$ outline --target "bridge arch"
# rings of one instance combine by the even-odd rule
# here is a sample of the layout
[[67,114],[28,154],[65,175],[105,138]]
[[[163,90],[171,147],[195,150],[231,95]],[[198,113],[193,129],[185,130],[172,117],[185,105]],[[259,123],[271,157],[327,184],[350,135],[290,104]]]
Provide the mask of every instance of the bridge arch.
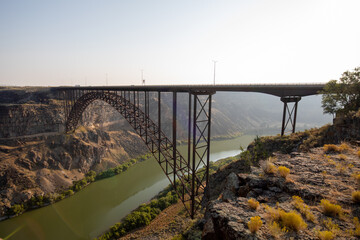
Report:
[[[198,170],[200,163],[195,163],[195,159],[191,166],[189,159],[185,159],[176,148],[176,145],[162,132],[160,127],[151,120],[148,114],[144,112],[127,98],[112,92],[96,91],[92,91],[84,94],[75,101],[70,111],[66,121],[66,132],[70,132],[76,129],[83,112],[94,100],[101,100],[107,103],[116,109],[129,123],[141,138],[158,162],[184,204],[189,214],[193,217],[195,212],[200,206],[202,191],[205,186],[202,182],[208,181],[207,177],[208,173],[208,168],[205,169],[206,173],[202,175]],[[205,131],[203,131],[200,137],[203,137]],[[192,148],[196,149],[197,144]],[[190,206],[185,203],[189,202]]]
[[121,108],[125,103],[125,99],[118,95],[113,93],[106,92],[102,92],[94,91],[95,92],[91,92],[84,94],[76,101],[71,109],[69,114],[66,120],[66,132],[69,132],[75,130],[81,118],[82,114],[89,105],[96,100],[101,100],[107,103],[113,107],[121,114]]

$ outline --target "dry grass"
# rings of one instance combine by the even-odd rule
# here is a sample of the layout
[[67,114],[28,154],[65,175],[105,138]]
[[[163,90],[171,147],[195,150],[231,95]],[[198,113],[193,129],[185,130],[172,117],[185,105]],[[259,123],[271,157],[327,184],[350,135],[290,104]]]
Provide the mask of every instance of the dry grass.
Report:
[[285,212],[286,211],[281,211],[280,213],[280,217],[282,222],[284,226],[288,228],[296,231],[296,232],[307,228],[307,225],[302,218],[300,214],[295,211]]
[[333,216],[333,217],[337,216],[341,216],[343,215],[343,211],[340,205],[330,203],[328,200],[324,199],[322,199],[320,203],[320,205],[324,214],[328,216]]
[[287,231],[286,227],[281,228],[278,222],[274,221],[270,223],[267,226],[271,235],[276,239],[281,239],[284,234],[288,232],[288,229]]
[[359,174],[355,174],[355,176],[354,176],[358,184],[360,185],[360,174],[358,173]]
[[328,230],[333,233],[334,236],[339,235],[343,234],[342,233],[342,232],[337,224],[333,223],[331,219],[332,218],[327,218],[327,219],[323,221],[323,223]]
[[265,210],[266,208],[269,217],[272,222],[274,221],[279,222],[280,225],[284,228],[293,230],[297,232],[301,230],[307,229],[307,225],[298,212],[294,211],[287,212],[283,210],[278,208],[276,209],[271,207],[267,205],[265,205]]
[[248,206],[254,210],[256,210],[259,206],[260,205],[258,201],[252,198],[248,200]]
[[306,219],[309,221],[314,222],[312,223],[317,223],[317,221],[315,215],[311,212],[310,207],[306,204],[304,202],[301,198],[302,197],[297,196],[293,196],[292,199],[293,199],[292,203],[297,210],[301,212],[300,213],[304,214]]
[[360,151],[359,152],[358,150],[357,155],[360,159]]
[[346,160],[347,158],[347,156],[343,154],[339,154],[338,157],[342,160]]
[[342,143],[339,147],[340,152],[346,152],[350,150],[351,148],[348,144],[344,143]]
[[335,238],[335,235],[330,231],[317,231],[317,235],[320,240],[331,240]]
[[261,166],[264,172],[264,173],[269,174],[275,174],[277,173],[277,169],[275,165],[271,162],[271,159],[269,159],[265,161],[262,165],[263,166]]
[[349,151],[351,148],[348,144],[344,143],[343,143],[339,146],[332,144],[325,144],[323,147],[324,151],[327,153],[340,153]]
[[260,229],[263,223],[261,220],[262,219],[258,216],[254,216],[256,217],[251,217],[249,222],[247,223],[249,230],[253,233],[254,233]]
[[354,217],[353,220],[353,224],[355,225],[355,229],[353,230],[351,230],[349,231],[351,235],[359,237],[360,235],[360,223],[358,218],[356,217]]
[[324,151],[327,153],[336,152],[336,153],[340,152],[340,151],[339,147],[333,144],[325,144],[323,147]]
[[352,194],[352,201],[355,203],[360,203],[360,191],[354,191]]
[[279,166],[278,169],[279,174],[284,178],[286,178],[290,173],[290,169],[286,168],[288,167],[283,166]]

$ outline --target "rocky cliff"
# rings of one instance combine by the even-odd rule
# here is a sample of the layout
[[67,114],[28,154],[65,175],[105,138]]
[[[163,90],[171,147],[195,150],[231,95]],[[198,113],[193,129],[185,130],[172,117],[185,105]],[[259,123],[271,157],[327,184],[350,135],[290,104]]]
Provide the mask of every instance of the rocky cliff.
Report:
[[0,146],[0,210],[3,210],[11,204],[20,203],[31,198],[34,194],[39,195],[57,192],[71,185],[74,180],[78,180],[84,177],[84,174],[90,170],[101,171],[115,166],[139,155],[146,153],[146,148],[140,138],[131,132],[125,131],[102,131],[98,129],[81,127],[73,134],[56,134],[44,136],[38,136],[19,139],[8,140]]
[[[360,215],[357,196],[359,188],[360,156],[360,133],[359,129],[360,117],[359,112],[351,117],[339,121],[334,125],[284,137],[271,137],[261,138],[250,145],[247,152],[242,154],[241,158],[217,172],[211,177],[204,204],[206,205],[205,220],[202,235],[202,239],[357,239],[360,231],[360,225],[358,219]],[[259,217],[256,230],[250,228],[248,223],[254,221],[255,217]],[[336,143],[337,145],[324,145],[324,143]],[[249,157],[254,165],[249,164]]]

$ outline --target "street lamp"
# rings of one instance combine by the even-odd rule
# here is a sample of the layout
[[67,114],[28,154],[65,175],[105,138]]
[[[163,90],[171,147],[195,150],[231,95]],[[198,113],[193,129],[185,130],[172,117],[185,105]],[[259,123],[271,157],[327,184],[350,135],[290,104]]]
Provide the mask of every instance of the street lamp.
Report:
[[217,61],[213,60],[214,66],[214,70],[213,81],[215,86],[215,78],[216,74],[215,76],[216,72],[216,65]]

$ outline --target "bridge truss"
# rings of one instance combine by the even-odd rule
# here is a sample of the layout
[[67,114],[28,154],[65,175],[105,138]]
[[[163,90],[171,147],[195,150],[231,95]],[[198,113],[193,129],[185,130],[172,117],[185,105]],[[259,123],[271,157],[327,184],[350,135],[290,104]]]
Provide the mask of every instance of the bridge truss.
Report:
[[216,92],[204,91],[193,91],[188,93],[188,142],[187,140],[188,148],[186,159],[177,149],[177,109],[178,105],[177,100],[177,92],[172,92],[172,139],[168,138],[162,130],[162,118],[161,107],[162,93],[158,90],[156,99],[157,103],[157,122],[150,118],[150,99],[148,90],[141,93],[138,91],[114,91],[98,90],[92,91],[75,89],[70,91],[63,91],[64,105],[66,120],[66,132],[71,132],[75,130],[82,115],[89,104],[96,100],[101,100],[106,102],[117,110],[128,122],[141,138],[149,150],[158,162],[179,196],[190,216],[193,217],[200,206],[203,192],[208,181],[209,171],[210,142],[211,126],[211,105],[212,95]]

